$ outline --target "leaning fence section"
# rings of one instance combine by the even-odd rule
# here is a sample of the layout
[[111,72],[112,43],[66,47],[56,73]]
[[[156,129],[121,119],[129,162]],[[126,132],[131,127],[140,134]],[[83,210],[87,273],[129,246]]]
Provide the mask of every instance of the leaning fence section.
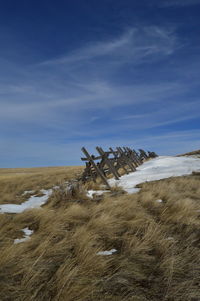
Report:
[[116,147],[116,150],[110,147],[108,151],[104,151],[101,147],[96,147],[98,155],[92,155],[87,151],[85,147],[82,147],[82,151],[84,155],[84,157],[80,159],[85,162],[86,166],[81,178],[82,181],[85,182],[92,180],[96,182],[97,177],[100,177],[103,183],[109,188],[110,188],[108,181],[108,176],[112,175],[118,180],[121,174],[120,171],[123,170],[123,173],[128,174],[135,171],[137,167],[143,163],[146,160],[150,158],[154,158],[158,155],[154,152],[147,151],[146,153],[142,148],[137,151],[128,147]]

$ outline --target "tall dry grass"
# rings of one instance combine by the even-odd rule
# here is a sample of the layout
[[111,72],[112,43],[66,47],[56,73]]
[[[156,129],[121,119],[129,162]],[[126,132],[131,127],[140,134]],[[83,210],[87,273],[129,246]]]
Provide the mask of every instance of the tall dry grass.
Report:
[[83,167],[76,166],[78,167],[56,167],[34,168],[0,168],[0,203],[21,203],[30,196],[29,194],[23,195],[24,191],[29,191],[34,190],[36,194],[41,189],[45,189],[52,188],[52,186],[59,185],[65,181],[75,178],[80,175],[83,170]]
[[[1,215],[0,240],[0,300],[16,300],[24,301],[28,300],[85,301],[104,300],[119,301],[123,300],[132,301],[162,300],[167,301],[190,301],[199,300],[200,282],[200,202],[199,174],[189,176],[169,179],[143,184],[139,193],[131,195],[123,194],[109,195],[105,194],[101,202],[96,202],[87,198],[84,194],[82,189],[73,197],[58,192],[52,195],[47,204],[41,209],[30,210],[16,215]],[[13,238],[19,238],[21,228],[28,227],[35,230],[29,241],[13,246]],[[97,252],[112,249],[118,250],[110,256],[100,256]],[[156,202],[160,198],[164,202]]]

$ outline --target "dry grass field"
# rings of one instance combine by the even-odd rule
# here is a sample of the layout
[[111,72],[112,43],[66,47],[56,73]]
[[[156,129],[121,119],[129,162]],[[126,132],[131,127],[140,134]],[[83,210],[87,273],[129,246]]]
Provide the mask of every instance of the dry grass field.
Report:
[[199,157],[200,155],[200,150],[195,150],[197,151],[194,151],[186,153],[179,155],[180,156],[189,156],[194,155]]
[[47,189],[52,187],[56,185],[59,185],[65,181],[75,178],[83,171],[83,167],[77,166],[75,167],[54,167],[32,168],[0,168],[0,203],[15,203],[17,204],[22,202],[30,196],[27,193],[25,197],[21,195],[26,191],[30,191],[33,190],[38,193],[40,189]]
[[[141,184],[141,189],[138,193],[130,195],[117,190],[109,194],[104,194],[101,200],[94,200],[88,199],[84,192],[88,185],[77,190],[73,197],[65,193],[61,183],[80,174],[82,167],[59,168],[4,170],[0,170],[0,181],[1,203],[11,202],[21,202],[19,196],[26,190],[37,190],[59,184],[61,188],[54,191],[48,202],[41,209],[34,209],[18,214],[0,214],[0,300],[5,301],[107,301],[196,301],[200,300],[200,174],[196,172],[189,176],[179,177]],[[18,244],[13,244],[14,239],[22,236],[21,229],[27,227],[35,231],[28,241]],[[98,255],[98,252],[116,248],[116,252],[109,256]]]

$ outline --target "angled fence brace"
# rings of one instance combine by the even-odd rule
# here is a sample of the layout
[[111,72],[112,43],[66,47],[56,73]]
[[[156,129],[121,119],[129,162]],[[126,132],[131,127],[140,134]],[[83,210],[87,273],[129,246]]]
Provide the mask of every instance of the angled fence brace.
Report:
[[114,176],[116,180],[119,180],[120,175],[119,174],[115,168],[111,160],[109,159],[108,158],[108,153],[105,153],[101,147],[96,147],[96,149],[99,153],[104,159],[105,163],[108,167],[110,170],[110,171]]
[[135,156],[132,151],[133,150],[129,150],[127,147],[123,147],[124,150],[126,155],[131,159],[132,163],[136,169],[137,165],[138,167],[138,164],[135,158]]
[[109,189],[111,188],[109,184],[108,183],[106,178],[102,172],[95,163],[92,158],[84,147],[82,147],[82,152],[84,153],[88,160],[94,168],[99,176],[100,176],[102,180]]
[[140,166],[141,162],[141,161],[138,153],[133,149],[134,150],[132,150],[135,155],[137,161]]
[[129,151],[131,155],[131,157],[132,157],[134,161],[136,166],[138,167],[141,163],[138,158],[138,156],[135,150],[133,150],[127,147],[127,151]]
[[[82,151],[86,157],[80,159],[86,162],[86,167],[80,179],[85,182],[91,179],[95,182],[98,176],[102,179],[103,183],[110,189],[110,186],[108,182],[107,175],[112,174],[118,181],[121,175],[120,169],[124,170],[126,174],[136,171],[136,168],[143,163],[146,159],[150,158],[154,158],[157,156],[155,152],[146,152],[140,148],[138,153],[133,149],[126,147],[118,147],[114,150],[110,146],[109,151],[105,151],[100,147],[96,147],[96,151],[100,154],[96,156],[94,155],[90,155],[87,150],[83,146]],[[95,163],[96,159],[99,161]]]
[[111,147],[109,148],[115,159],[117,163],[117,167],[120,167],[116,169],[122,168],[125,172],[127,174],[129,174],[128,170],[126,169],[124,165],[121,161],[120,155],[119,157],[116,152],[117,151],[114,151]]
[[120,147],[117,147],[117,149],[121,155],[123,160],[125,161],[123,162],[127,162],[126,163],[130,168],[133,172],[134,171],[136,170],[135,167],[134,167],[129,159],[129,158],[126,157],[123,151]]

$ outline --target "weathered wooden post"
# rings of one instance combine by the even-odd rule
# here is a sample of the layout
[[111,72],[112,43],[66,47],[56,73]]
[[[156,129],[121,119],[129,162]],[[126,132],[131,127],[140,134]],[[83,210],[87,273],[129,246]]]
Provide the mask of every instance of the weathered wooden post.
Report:
[[114,157],[115,161],[117,165],[117,169],[121,168],[126,172],[124,173],[129,174],[128,170],[126,169],[122,161],[121,162],[121,158],[119,154],[118,156],[118,151],[114,151],[111,147],[109,148]]
[[141,165],[142,162],[138,153],[133,149],[132,152],[133,150],[133,154],[134,153],[139,165]]
[[136,169],[135,168],[128,157],[127,157],[123,151],[120,147],[117,147],[117,149],[121,155],[123,160],[126,164],[127,165],[130,167],[131,171],[135,171]]
[[139,149],[141,159],[147,159],[148,157],[144,150],[143,149]]
[[96,149],[102,157],[104,159],[105,163],[108,167],[110,171],[114,176],[116,180],[119,180],[120,175],[119,174],[115,168],[112,162],[112,161],[109,160],[107,152],[106,154],[101,147],[96,147]]
[[[127,175],[130,171],[132,172],[136,171],[136,167],[141,164],[142,164],[145,159],[149,158],[153,158],[157,156],[154,152],[149,152],[151,151],[146,152],[142,149],[139,149],[139,152],[136,152],[133,148],[133,150],[127,147],[118,147],[114,151],[110,146],[109,151],[105,151],[100,147],[96,147],[96,149],[99,154],[99,156],[90,155],[86,149],[82,146],[82,151],[86,157],[80,159],[83,161],[86,161],[86,167],[81,177],[82,181],[86,181],[92,178],[95,183],[97,176],[100,176],[104,184],[110,189],[110,186],[106,177],[107,174],[113,174],[116,180],[119,180],[120,174],[118,169],[123,168]],[[94,160],[98,160],[97,164]],[[113,155],[110,157],[108,156]]]
[[129,157],[134,164],[135,169],[138,165],[138,162],[136,161],[135,156],[132,151],[127,148],[129,147],[123,147],[123,148],[125,152],[128,157],[128,159]]
[[85,155],[88,160],[94,168],[99,176],[100,176],[105,185],[110,189],[111,188],[107,181],[106,177],[105,177],[100,168],[96,165],[94,161],[90,155],[84,147],[82,147],[82,151]]

